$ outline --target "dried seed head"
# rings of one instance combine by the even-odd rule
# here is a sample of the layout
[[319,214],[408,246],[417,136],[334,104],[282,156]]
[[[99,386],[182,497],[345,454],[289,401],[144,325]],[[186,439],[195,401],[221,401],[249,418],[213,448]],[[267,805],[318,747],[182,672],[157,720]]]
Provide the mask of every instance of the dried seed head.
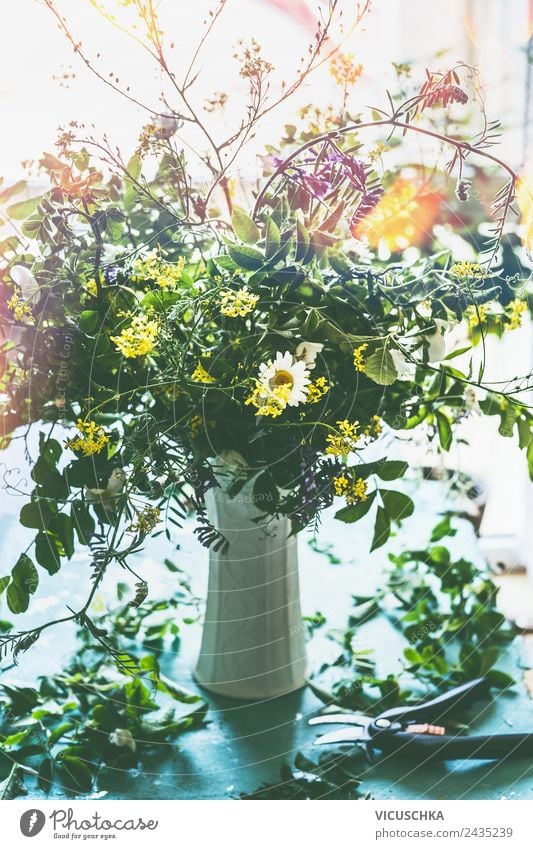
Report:
[[455,192],[456,196],[459,201],[464,202],[468,201],[470,196],[471,181],[463,179],[459,179],[457,182]]

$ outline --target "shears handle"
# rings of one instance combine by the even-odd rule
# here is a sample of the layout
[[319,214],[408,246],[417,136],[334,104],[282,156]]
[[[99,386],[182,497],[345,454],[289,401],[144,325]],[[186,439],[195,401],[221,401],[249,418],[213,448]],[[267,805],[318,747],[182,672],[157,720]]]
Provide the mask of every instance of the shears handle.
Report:
[[420,761],[427,759],[451,760],[464,759],[502,759],[513,756],[524,755],[533,755],[533,734],[516,734],[465,736],[445,736],[409,733],[408,731],[392,732],[383,731],[369,741],[368,746],[379,750],[384,754],[398,754],[403,757],[416,759]]

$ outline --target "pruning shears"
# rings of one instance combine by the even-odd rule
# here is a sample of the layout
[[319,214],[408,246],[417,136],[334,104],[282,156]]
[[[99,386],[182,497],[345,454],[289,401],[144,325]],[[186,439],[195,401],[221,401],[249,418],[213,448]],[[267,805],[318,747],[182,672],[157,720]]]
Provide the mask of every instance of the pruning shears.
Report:
[[514,755],[533,755],[533,733],[499,734],[471,736],[449,735],[441,723],[450,711],[463,707],[488,694],[490,684],[486,678],[479,678],[455,688],[445,694],[415,706],[400,706],[384,711],[374,718],[349,712],[323,713],[310,719],[309,725],[338,724],[346,727],[321,735],[315,742],[316,745],[340,744],[363,744],[370,753],[377,750],[386,755],[393,754],[421,760],[431,758],[443,760],[451,759],[499,759]]

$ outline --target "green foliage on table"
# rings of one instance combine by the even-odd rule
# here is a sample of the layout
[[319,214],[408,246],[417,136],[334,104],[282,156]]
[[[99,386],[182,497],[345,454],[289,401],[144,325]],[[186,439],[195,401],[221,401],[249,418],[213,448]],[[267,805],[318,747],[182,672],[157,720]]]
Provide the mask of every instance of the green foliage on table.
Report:
[[[105,767],[124,771],[141,769],[147,758],[158,752],[162,744],[173,747],[178,736],[203,725],[207,707],[203,698],[171,681],[161,674],[158,657],[163,647],[178,649],[180,628],[177,613],[185,605],[196,611],[196,604],[184,580],[180,589],[168,599],[154,600],[137,608],[122,604],[112,615],[95,617],[93,632],[101,638],[110,627],[116,636],[112,646],[103,647],[91,632],[81,628],[79,650],[57,673],[40,677],[36,686],[15,686],[0,682],[0,798],[11,798],[28,792],[29,784],[47,794],[62,788],[68,795],[98,791],[101,772]],[[140,646],[151,649],[152,654],[138,654]],[[189,623],[195,617],[185,616],[182,622]]]
[[284,763],[281,768],[279,782],[264,785],[254,791],[240,794],[240,800],[272,800],[276,799],[293,800],[316,800],[320,799],[331,800],[354,800],[371,798],[370,794],[360,792],[361,780],[354,775],[346,758],[335,755],[322,755],[315,761],[298,752],[294,759],[294,766]]
[[[486,568],[461,557],[455,558],[440,541],[457,533],[447,514],[434,527],[428,548],[387,555],[392,565],[387,572],[387,583],[371,596],[353,596],[353,606],[348,628],[343,631],[332,631],[329,636],[341,646],[340,654],[320,671],[336,666],[342,673],[326,691],[320,684],[320,676],[310,684],[319,697],[350,709],[378,711],[403,703],[417,702],[422,688],[431,687],[433,692],[440,692],[479,677],[486,677],[493,688],[504,689],[513,684],[513,677],[496,666],[515,637],[515,631],[498,610],[496,600],[498,590]],[[362,626],[379,614],[386,615],[409,643],[403,650],[403,672],[398,675],[379,676],[373,650],[365,648]]]

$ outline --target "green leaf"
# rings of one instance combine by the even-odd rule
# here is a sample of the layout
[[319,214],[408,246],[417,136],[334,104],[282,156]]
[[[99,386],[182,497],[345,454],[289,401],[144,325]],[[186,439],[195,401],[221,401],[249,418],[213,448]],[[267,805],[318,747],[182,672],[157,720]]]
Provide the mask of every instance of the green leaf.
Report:
[[253,497],[255,505],[269,513],[273,512],[278,502],[279,496],[279,491],[269,471],[264,471],[255,481],[253,487]]
[[25,505],[21,508],[20,515],[20,522],[24,527],[33,528],[41,530],[45,530],[53,517],[54,511],[48,502],[44,500],[37,500]]
[[42,198],[40,197],[33,198],[14,204],[7,208],[7,213],[10,218],[14,220],[24,220],[30,217],[40,204]]
[[448,361],[452,359],[456,358],[469,351],[472,350],[472,345],[466,346],[451,352],[444,357],[444,360]]
[[376,474],[383,480],[387,481],[394,480],[403,476],[408,468],[408,462],[397,460],[381,460],[376,462]]
[[51,731],[49,736],[48,743],[50,748],[54,746],[63,735],[71,730],[76,727],[76,723],[70,722],[66,722],[62,723]]
[[511,402],[507,402],[501,413],[501,419],[498,431],[502,436],[509,438],[513,436],[514,426],[518,413],[517,409]]
[[521,418],[517,420],[519,443],[520,450],[528,447],[530,443],[532,438],[531,427],[530,423],[528,419]]
[[343,275],[349,273],[352,267],[347,257],[341,252],[331,250],[328,255],[330,265],[338,274]]
[[225,255],[220,256],[216,257],[216,265],[220,268],[226,270],[233,271],[237,270],[237,265],[230,257]]
[[302,221],[298,218],[296,225],[296,230],[297,240],[295,256],[295,261],[302,261],[306,256],[308,252],[310,243],[310,237],[308,232]]
[[30,557],[25,554],[21,554],[11,573],[12,581],[21,591],[30,594],[34,594],[37,588],[39,581],[38,572]]
[[243,242],[247,244],[256,244],[260,237],[260,232],[258,227],[250,216],[242,209],[238,207],[234,207],[232,214],[232,227],[237,237]]
[[528,465],[529,478],[533,481],[533,438],[529,444],[527,448],[526,457]]
[[379,489],[380,495],[386,511],[390,519],[394,521],[399,522],[404,519],[413,514],[414,510],[414,503],[412,499],[403,492],[393,490]]
[[91,334],[95,331],[98,325],[99,316],[97,312],[93,310],[82,310],[79,316],[78,321],[80,328],[84,333]]
[[50,532],[56,534],[62,545],[66,556],[70,559],[74,551],[74,535],[73,522],[70,516],[65,513],[60,513],[53,518],[49,525]]
[[84,502],[78,501],[73,501],[71,511],[71,519],[79,541],[83,545],[88,545],[95,530],[95,522],[91,515],[88,505]]
[[368,513],[376,496],[376,490],[375,492],[370,493],[366,500],[357,502],[356,504],[345,507],[340,510],[335,514],[335,518],[346,523],[352,523],[357,521]]
[[41,790],[47,793],[50,792],[52,782],[53,770],[53,762],[52,758],[48,757],[43,759],[39,767],[38,774],[38,784]]
[[0,579],[0,596],[6,588],[8,586],[11,579],[11,576],[5,576],[1,578]]
[[17,614],[24,612],[28,609],[29,601],[29,595],[27,591],[19,587],[12,581],[7,588],[6,597],[9,610],[14,613]]
[[370,551],[373,551],[385,544],[389,538],[391,533],[390,520],[386,510],[382,507],[378,505],[374,529],[374,534],[372,544]]
[[55,542],[54,537],[44,532],[39,532],[36,537],[35,542],[35,556],[38,563],[51,575],[55,574],[59,571],[61,564],[60,557]]
[[449,451],[452,445],[453,435],[451,425],[446,415],[441,411],[437,409],[436,414],[437,427],[441,446],[445,451]]
[[69,755],[65,755],[57,762],[61,767],[65,774],[66,779],[72,784],[67,785],[67,789],[79,790],[84,791],[88,791],[92,788],[93,778],[91,771],[85,762],[79,758]]
[[228,252],[231,259],[240,267],[246,270],[256,270],[262,267],[265,261],[264,255],[258,251],[252,248],[246,246],[228,245]]
[[453,528],[451,524],[451,520],[449,515],[446,515],[442,520],[435,525],[432,531],[430,539],[431,542],[436,542],[448,536],[455,536],[457,533],[457,529]]
[[384,347],[380,350],[376,351],[365,360],[364,373],[377,384],[387,386],[395,382],[398,376],[397,370],[393,359],[389,351]]
[[512,676],[502,671],[494,669],[492,669],[486,673],[485,676],[490,686],[495,688],[502,689],[512,686],[515,682]]
[[140,155],[134,154],[127,163],[126,170],[133,180],[138,180],[141,175],[142,165],[142,161]]
[[271,259],[278,252],[280,245],[280,232],[275,222],[272,218],[269,218],[267,222],[266,233],[265,255],[267,259]]

